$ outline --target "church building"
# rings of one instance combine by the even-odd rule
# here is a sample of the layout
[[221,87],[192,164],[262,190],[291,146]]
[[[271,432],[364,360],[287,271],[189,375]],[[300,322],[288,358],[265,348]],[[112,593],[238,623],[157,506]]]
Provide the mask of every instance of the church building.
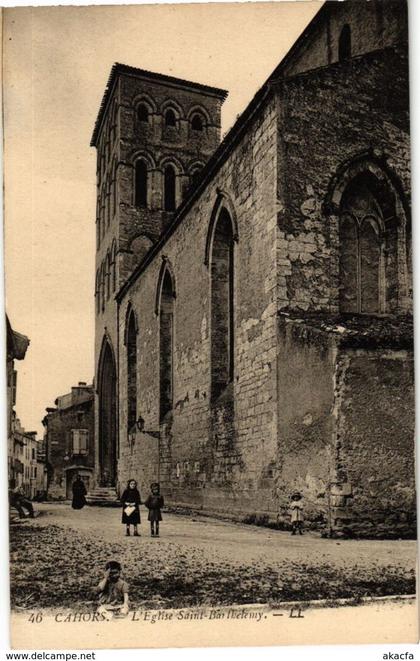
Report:
[[326,2],[229,131],[220,142],[221,107],[228,93],[224,90],[121,64],[113,65],[90,142],[97,151],[95,394],[95,485],[113,499],[131,478],[138,480],[142,495],[158,479],[167,504],[262,524],[288,525],[290,496],[296,490],[303,494],[306,520],[330,533],[371,536],[409,536],[415,528],[413,357],[407,7],[401,0],[349,0]]

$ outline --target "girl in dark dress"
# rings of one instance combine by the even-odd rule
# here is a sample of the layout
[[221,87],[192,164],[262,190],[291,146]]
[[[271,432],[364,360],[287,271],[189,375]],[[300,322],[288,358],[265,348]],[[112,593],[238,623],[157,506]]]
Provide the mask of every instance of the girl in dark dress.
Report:
[[130,537],[130,525],[133,525],[134,529],[134,536],[139,536],[137,527],[140,522],[140,513],[139,506],[141,503],[140,493],[137,487],[137,482],[134,480],[129,480],[127,486],[120,499],[123,507],[122,512],[122,523],[126,525],[126,535]]
[[87,492],[83,481],[79,474],[73,483],[72,488],[73,497],[72,502],[72,508],[78,510],[83,508],[86,504],[86,499],[85,497]]
[[151,493],[145,502],[145,506],[149,509],[148,519],[151,525],[151,536],[159,537],[159,522],[162,520],[161,509],[164,505],[164,500],[160,493],[160,487],[159,483],[152,483],[151,486]]

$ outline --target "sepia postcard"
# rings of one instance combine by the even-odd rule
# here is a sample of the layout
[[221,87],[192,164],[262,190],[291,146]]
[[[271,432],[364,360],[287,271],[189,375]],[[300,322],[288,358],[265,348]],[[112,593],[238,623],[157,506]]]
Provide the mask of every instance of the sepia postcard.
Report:
[[9,503],[11,640],[14,649],[81,649],[418,642],[411,196],[407,4],[402,0],[299,1],[295,2],[21,7],[3,9],[4,196],[7,363],[7,448]]

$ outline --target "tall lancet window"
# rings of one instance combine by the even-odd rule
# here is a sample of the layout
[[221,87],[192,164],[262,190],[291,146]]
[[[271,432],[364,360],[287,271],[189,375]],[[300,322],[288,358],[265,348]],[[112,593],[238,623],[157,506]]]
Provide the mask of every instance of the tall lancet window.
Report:
[[168,164],[165,168],[164,173],[164,211],[174,211],[176,207],[176,174],[173,165]]
[[347,313],[360,313],[375,314],[384,312],[386,295],[385,264],[383,249],[385,240],[389,239],[388,274],[394,269],[393,263],[396,246],[396,237],[393,231],[393,224],[391,221],[386,231],[380,202],[375,195],[369,177],[358,176],[350,183],[343,195],[341,204],[340,227],[340,311]]
[[339,62],[347,60],[351,58],[351,30],[349,25],[345,24],[342,29],[340,34],[339,41]]
[[137,419],[137,332],[135,316],[133,311],[131,311],[128,318],[126,332],[126,345],[127,367],[127,423],[128,431],[130,431]]
[[142,160],[137,160],[135,166],[135,206],[139,208],[147,207],[148,187],[148,177],[147,164]]
[[173,337],[174,315],[174,297],[175,293],[173,280],[168,269],[166,269],[163,279],[161,292],[159,316],[160,328],[160,419],[162,420],[173,409]]
[[226,387],[233,380],[234,368],[234,244],[231,217],[225,208],[220,213],[214,230],[210,265],[211,273],[211,396],[214,401]]

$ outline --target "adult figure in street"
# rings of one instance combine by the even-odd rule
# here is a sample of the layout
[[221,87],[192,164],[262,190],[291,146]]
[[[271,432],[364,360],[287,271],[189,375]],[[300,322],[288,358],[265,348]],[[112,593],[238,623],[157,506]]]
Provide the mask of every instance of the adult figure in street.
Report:
[[130,536],[130,526],[133,525],[134,531],[134,536],[139,536],[138,525],[140,522],[140,512],[139,508],[141,501],[140,493],[137,487],[137,482],[132,479],[127,482],[127,487],[124,491],[121,497],[122,509],[122,523],[126,525],[126,536]]
[[72,508],[78,510],[82,509],[86,504],[86,496],[87,492],[83,481],[78,474],[72,485],[72,491],[73,495],[72,504]]
[[28,514],[30,518],[34,518],[35,515],[33,506],[30,500],[24,496],[23,492],[21,487],[17,487],[12,485],[9,491],[9,496],[10,506],[14,508],[18,513],[20,518],[25,518],[26,516],[25,509]]

